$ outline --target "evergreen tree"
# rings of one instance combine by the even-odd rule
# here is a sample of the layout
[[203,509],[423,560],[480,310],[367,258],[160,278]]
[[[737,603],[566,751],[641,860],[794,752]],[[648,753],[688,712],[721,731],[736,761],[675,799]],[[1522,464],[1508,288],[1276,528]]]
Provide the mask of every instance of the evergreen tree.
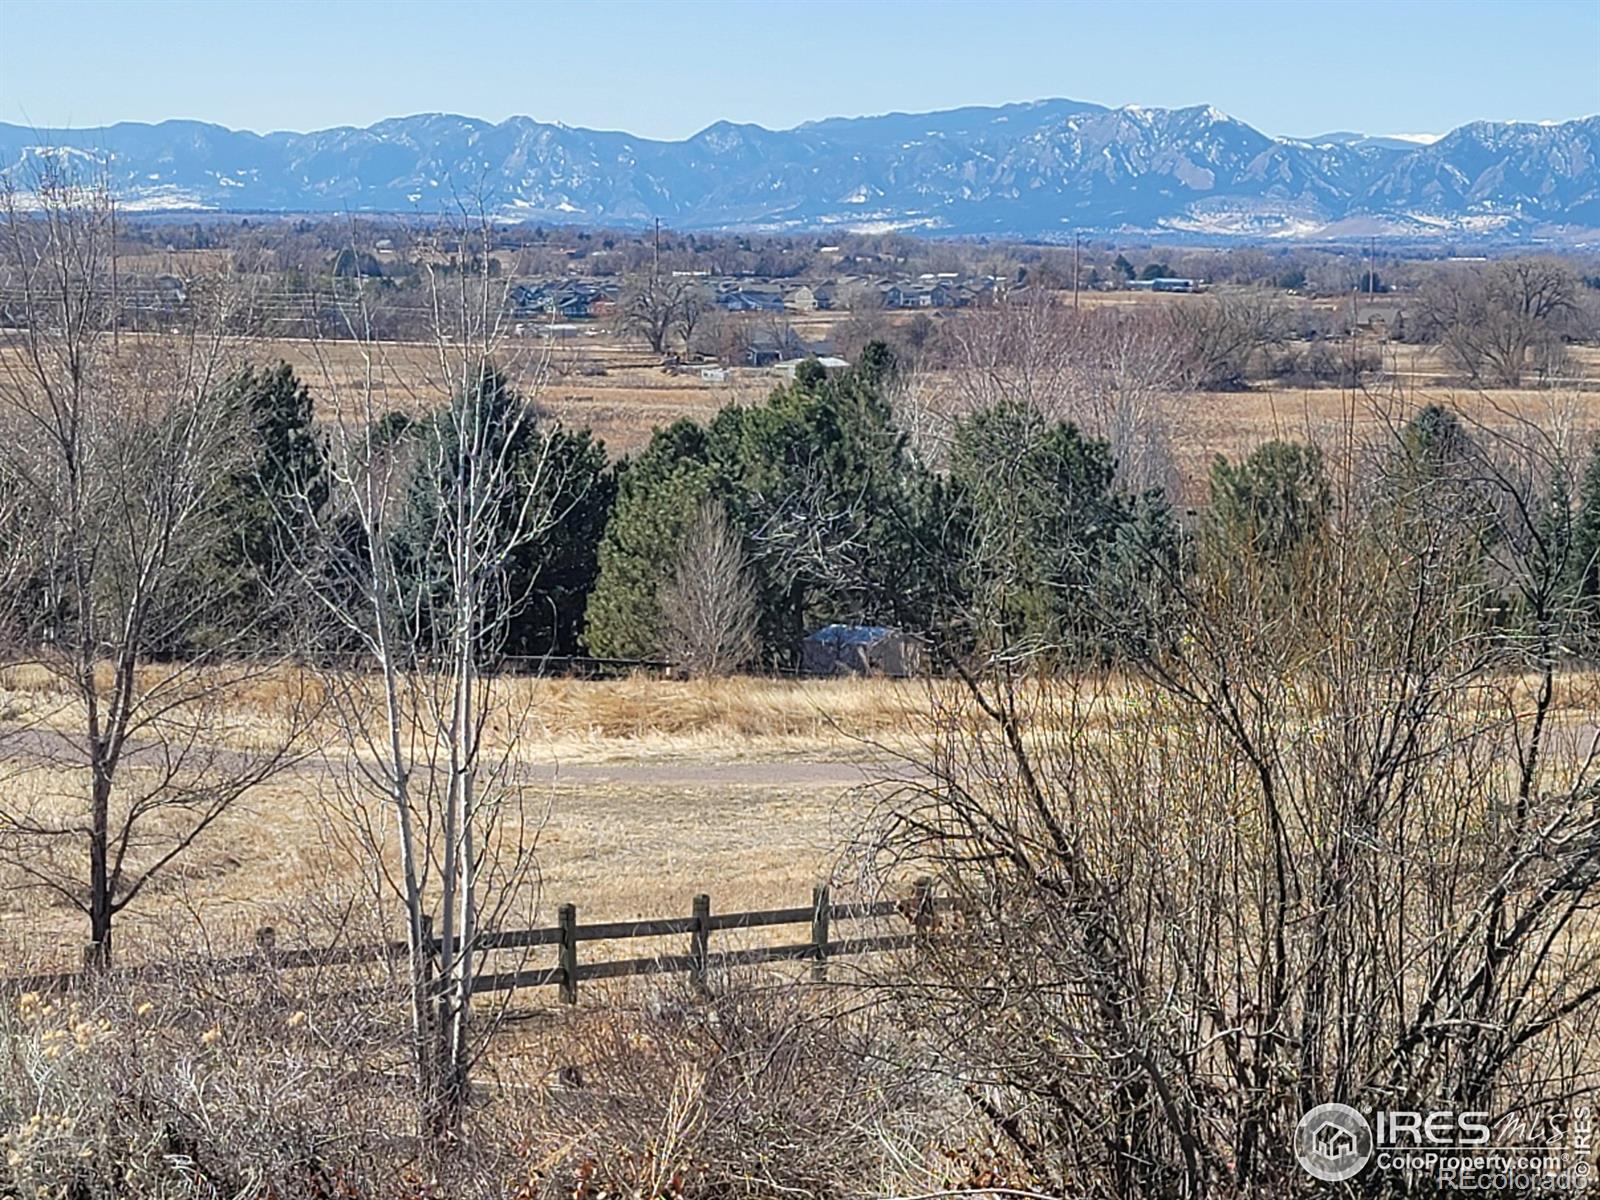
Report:
[[1574,515],[1569,553],[1567,590],[1578,629],[1600,648],[1600,439],[1595,440],[1578,489],[1577,510]]
[[1273,440],[1258,447],[1236,467],[1219,455],[1214,462],[1210,478],[1211,528],[1222,544],[1219,551],[1227,556],[1246,549],[1269,561],[1281,561],[1323,531],[1333,503],[1320,452],[1317,446]]
[[1149,639],[1148,592],[1140,581],[1170,577],[1178,538],[1167,507],[1155,496],[1129,497],[1114,489],[1115,463],[1107,442],[1084,438],[1074,425],[1051,421],[1031,407],[1007,404],[981,411],[960,422],[955,433],[950,470],[957,519],[966,541],[961,604],[970,616],[969,640],[979,646],[1029,646],[1072,657],[1101,656]]
[[921,513],[926,486],[911,467],[885,395],[896,368],[892,354],[879,342],[865,348],[854,370],[833,378],[820,369],[799,371],[793,384],[776,389],[761,406],[726,406],[704,430],[686,420],[656,434],[649,448],[622,475],[616,508],[602,544],[599,577],[588,610],[586,641],[596,654],[644,658],[658,642],[658,592],[690,521],[707,497],[721,501],[743,541],[759,598],[761,644],[772,662],[793,662],[808,628],[827,621],[900,620],[919,603],[926,612],[928,589],[919,583],[909,514]]
[[238,406],[251,438],[248,451],[224,488],[229,535],[219,543],[204,578],[194,584],[227,599],[211,626],[190,630],[190,638],[197,645],[213,645],[248,628],[255,640],[278,636],[287,614],[283,601],[291,588],[294,563],[310,553],[315,523],[330,494],[325,440],[315,430],[313,397],[286,362],[263,371],[247,366],[226,382],[217,395],[217,404]]
[[598,576],[600,543],[616,497],[616,476],[607,460],[604,443],[585,430],[574,433],[558,427],[549,433],[543,451],[545,462],[537,477],[533,508],[549,513],[550,521],[542,533],[518,548],[511,559],[509,593],[522,598],[509,630],[506,653],[519,656],[579,654],[585,606]]
[[684,536],[704,502],[722,490],[708,456],[706,431],[686,418],[656,432],[640,457],[619,467],[616,497],[599,546],[597,577],[586,606],[583,640],[591,653],[607,657],[651,659],[658,650],[660,616],[658,602],[659,591],[679,553]]
[[1476,447],[1455,413],[1438,404],[1429,404],[1417,412],[1408,422],[1401,434],[1402,450],[1412,475],[1426,479],[1436,479],[1458,470],[1471,457]]
[[477,444],[479,457],[505,463],[504,484],[496,495],[480,498],[490,507],[490,526],[502,530],[503,559],[484,566],[496,576],[489,625],[503,617],[504,638],[498,652],[516,655],[570,653],[575,647],[583,605],[597,570],[598,543],[614,497],[614,479],[606,463],[603,445],[585,432],[574,433],[541,421],[523,396],[492,367],[453,405],[411,428],[385,418],[382,434],[395,443],[409,443],[415,457],[407,516],[396,538],[396,561],[413,582],[424,644],[431,618],[451,603],[450,567],[440,548],[449,541],[444,523],[453,519],[460,482],[468,477],[455,466],[465,444]]
[[1420,537],[1425,529],[1436,528],[1453,542],[1459,543],[1467,558],[1475,559],[1480,570],[1486,571],[1489,551],[1501,535],[1498,499],[1480,467],[1481,449],[1453,411],[1432,403],[1417,412],[1401,432],[1400,452],[1386,468],[1385,491],[1391,517],[1418,528]]

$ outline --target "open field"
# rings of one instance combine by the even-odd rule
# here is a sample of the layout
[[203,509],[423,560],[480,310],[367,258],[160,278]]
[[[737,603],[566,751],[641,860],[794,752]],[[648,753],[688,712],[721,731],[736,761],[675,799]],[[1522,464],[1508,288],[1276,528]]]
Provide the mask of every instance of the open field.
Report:
[[[918,775],[919,750],[930,730],[937,682],[875,679],[675,681],[637,677],[601,683],[520,678],[506,684],[509,708],[529,715],[511,750],[523,784],[522,810],[538,828],[540,923],[549,923],[557,904],[572,900],[589,920],[684,914],[694,893],[709,892],[718,911],[804,904],[860,830],[878,787]],[[313,727],[303,760],[235,805],[121,920],[123,954],[134,961],[164,941],[171,927],[199,917],[220,945],[244,941],[258,924],[294,928],[309,904],[349,903],[367,887],[345,800],[348,763],[330,718]],[[83,801],[84,774],[49,762],[40,729],[68,731],[73,715],[48,677],[35,668],[14,668],[0,675],[0,785],[62,811]],[[14,962],[70,967],[82,937],[83,917],[61,898],[15,888],[19,880],[0,876],[0,952]],[[1114,680],[1086,680],[1072,720],[1096,738],[1116,739],[1126,729],[1145,737],[1139,688]],[[259,740],[276,717],[278,686],[267,680],[244,694],[222,744],[240,750]],[[1569,676],[1555,721],[1579,742],[1597,735],[1594,677]]]
[[[1261,382],[1244,391],[1176,393],[1167,402],[1185,503],[1201,502],[1208,465],[1216,454],[1236,456],[1273,437],[1324,439],[1340,435],[1347,423],[1358,437],[1380,433],[1386,423],[1401,424],[1417,407],[1442,403],[1492,427],[1533,419],[1550,428],[1565,428],[1580,439],[1600,428],[1600,347],[1573,345],[1568,350],[1573,378],[1586,381],[1584,386],[1481,390],[1457,383],[1437,347],[1385,342],[1380,347],[1388,378],[1375,386],[1382,399],[1333,387],[1277,387]],[[601,437],[614,457],[635,453],[647,443],[653,430],[683,417],[705,422],[724,404],[758,402],[783,380],[766,369],[733,369],[724,382],[703,381],[696,366],[666,367],[639,344],[623,342],[601,322],[580,322],[578,334],[548,343],[536,336],[510,337],[501,350],[502,367],[558,419]],[[322,416],[358,415],[369,383],[375,410],[423,411],[440,403],[452,386],[434,345],[420,342],[380,342],[369,348],[350,341],[255,337],[233,347],[239,357],[259,364],[287,361],[315,392]],[[851,314],[838,311],[791,315],[789,325],[809,343],[830,339]],[[1183,304],[1196,298],[1121,292],[1084,294],[1091,304]],[[949,372],[925,371],[917,386],[935,401],[958,390]],[[908,311],[883,314],[892,324],[910,322],[928,314]]]
[[[639,678],[605,682],[522,679],[512,683],[514,705],[531,716],[514,754],[525,783],[524,810],[540,828],[541,911],[548,917],[560,901],[575,901],[592,918],[686,912],[693,893],[708,890],[721,910],[805,903],[860,821],[863,784],[903,770],[890,757],[917,735],[927,703],[926,684],[883,680],[678,682]],[[346,777],[342,755],[321,750],[242,801],[128,915],[124,946],[136,957],[140,942],[160,943],[160,930],[175,916],[193,913],[215,929],[294,924],[283,916],[310,897],[346,894],[361,882],[348,817],[337,783]],[[20,668],[0,679],[0,764],[0,785],[63,807],[82,794],[83,773],[41,762],[39,726],[66,728],[70,718],[44,674]],[[84,918],[61,899],[14,889],[15,879],[0,879],[0,952],[33,962],[71,963]],[[245,747],[274,718],[272,689],[264,684],[244,700],[226,742]],[[311,740],[318,748],[334,745],[334,730],[324,725]]]
[[[1216,454],[1237,456],[1272,438],[1339,438],[1347,425],[1358,438],[1381,435],[1388,424],[1398,428],[1415,409],[1434,402],[1459,409],[1472,420],[1501,429],[1527,419],[1583,438],[1600,429],[1600,391],[1569,388],[1479,390],[1446,383],[1445,365],[1426,347],[1389,346],[1389,368],[1400,376],[1398,393],[1386,384],[1377,398],[1333,387],[1279,388],[1259,384],[1245,391],[1177,393],[1168,402],[1185,503],[1200,503],[1209,464]],[[727,403],[756,403],[782,380],[766,370],[735,370],[726,382],[703,381],[695,369],[669,370],[632,346],[619,345],[604,335],[561,342],[549,353],[532,340],[513,341],[504,360],[509,374],[537,393],[542,408],[572,426],[592,430],[615,456],[638,452],[654,430],[683,417],[705,422]],[[329,417],[340,408],[354,415],[370,365],[362,348],[353,342],[263,339],[239,346],[238,353],[256,362],[288,361],[310,386]],[[438,404],[448,392],[434,347],[420,343],[380,343],[370,366],[375,408],[419,412]],[[951,391],[955,383],[946,375],[933,371],[918,382],[931,397]],[[1600,347],[1574,347],[1574,359],[1600,378]]]

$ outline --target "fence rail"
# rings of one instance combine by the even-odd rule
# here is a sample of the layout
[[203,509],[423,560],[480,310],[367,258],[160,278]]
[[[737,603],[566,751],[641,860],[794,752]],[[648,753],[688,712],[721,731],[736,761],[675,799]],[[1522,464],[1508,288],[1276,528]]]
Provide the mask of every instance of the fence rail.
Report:
[[[480,972],[474,976],[473,994],[555,986],[563,1003],[576,1004],[580,982],[666,973],[687,973],[699,985],[714,970],[784,961],[809,961],[813,980],[825,980],[829,959],[910,948],[926,942],[949,901],[935,897],[927,883],[920,880],[906,899],[834,904],[827,886],[817,886],[810,906],[713,914],[708,893],[694,897],[691,915],[579,924],[576,904],[560,904],[556,926],[489,932],[478,937],[473,952],[488,955],[503,951],[555,947],[556,965]],[[17,992],[69,991],[90,979],[155,978],[199,971],[216,976],[405,961],[410,952],[406,941],[349,946],[278,949],[272,929],[258,929],[256,950],[233,956],[171,960],[144,966],[0,977],[0,989]],[[685,951],[594,962],[583,961],[581,944],[687,936]],[[799,925],[809,927],[806,941],[712,951],[712,933]],[[854,937],[835,937],[834,924],[899,917],[906,932]],[[440,938],[429,941],[434,960],[444,952]],[[98,962],[95,945],[85,948],[85,963]]]

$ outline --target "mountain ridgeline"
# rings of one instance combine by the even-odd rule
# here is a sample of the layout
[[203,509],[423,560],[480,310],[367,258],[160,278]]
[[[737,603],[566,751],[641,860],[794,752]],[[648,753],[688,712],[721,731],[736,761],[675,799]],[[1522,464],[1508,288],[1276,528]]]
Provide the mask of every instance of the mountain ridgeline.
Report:
[[1048,100],[1022,104],[818,121],[784,131],[720,122],[683,141],[659,141],[514,117],[498,124],[440,113],[392,119],[368,127],[260,135],[187,120],[46,131],[0,123],[0,173],[24,187],[37,160],[50,157],[105,174],[128,208],[149,211],[434,213],[465,200],[512,218],[625,226],[660,218],[679,228],[900,230],[1051,238],[1086,231],[1145,231],[1258,239],[1378,235],[1512,238],[1600,227],[1600,116],[1552,124],[1474,122],[1426,145],[1343,133],[1303,139],[1272,138],[1208,106],[1167,110]]

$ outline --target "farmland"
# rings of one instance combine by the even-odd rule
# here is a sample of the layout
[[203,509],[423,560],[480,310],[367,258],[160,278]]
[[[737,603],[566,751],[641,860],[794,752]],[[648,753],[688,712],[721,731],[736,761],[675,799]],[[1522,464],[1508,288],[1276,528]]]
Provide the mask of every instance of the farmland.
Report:
[[[1573,347],[1574,382],[1566,386],[1522,389],[1473,386],[1458,378],[1433,347],[1392,344],[1379,347],[1386,373],[1360,390],[1328,386],[1287,387],[1259,381],[1236,391],[1187,391],[1173,396],[1167,406],[1183,493],[1190,503],[1202,503],[1206,475],[1216,454],[1237,457],[1272,439],[1382,438],[1428,404],[1442,404],[1487,427],[1508,428],[1524,421],[1567,431],[1579,441],[1600,427],[1600,346]],[[579,339],[562,340],[549,350],[534,341],[510,341],[501,348],[500,361],[509,374],[536,395],[541,410],[571,427],[593,431],[613,456],[635,454],[646,446],[653,430],[681,419],[707,422],[723,405],[756,403],[783,381],[765,368],[734,368],[722,382],[703,380],[695,367],[668,367],[594,324]],[[327,417],[361,390],[370,358],[377,404],[417,412],[438,404],[449,389],[438,380],[437,348],[423,343],[358,343],[263,337],[238,344],[238,358],[261,365],[287,361],[308,383]],[[959,411],[961,386],[954,369],[920,371],[914,382],[927,403]],[[814,315],[794,322],[807,339],[828,338],[840,318]],[[1117,299],[1114,293],[1097,304],[1164,303],[1163,299]]]

